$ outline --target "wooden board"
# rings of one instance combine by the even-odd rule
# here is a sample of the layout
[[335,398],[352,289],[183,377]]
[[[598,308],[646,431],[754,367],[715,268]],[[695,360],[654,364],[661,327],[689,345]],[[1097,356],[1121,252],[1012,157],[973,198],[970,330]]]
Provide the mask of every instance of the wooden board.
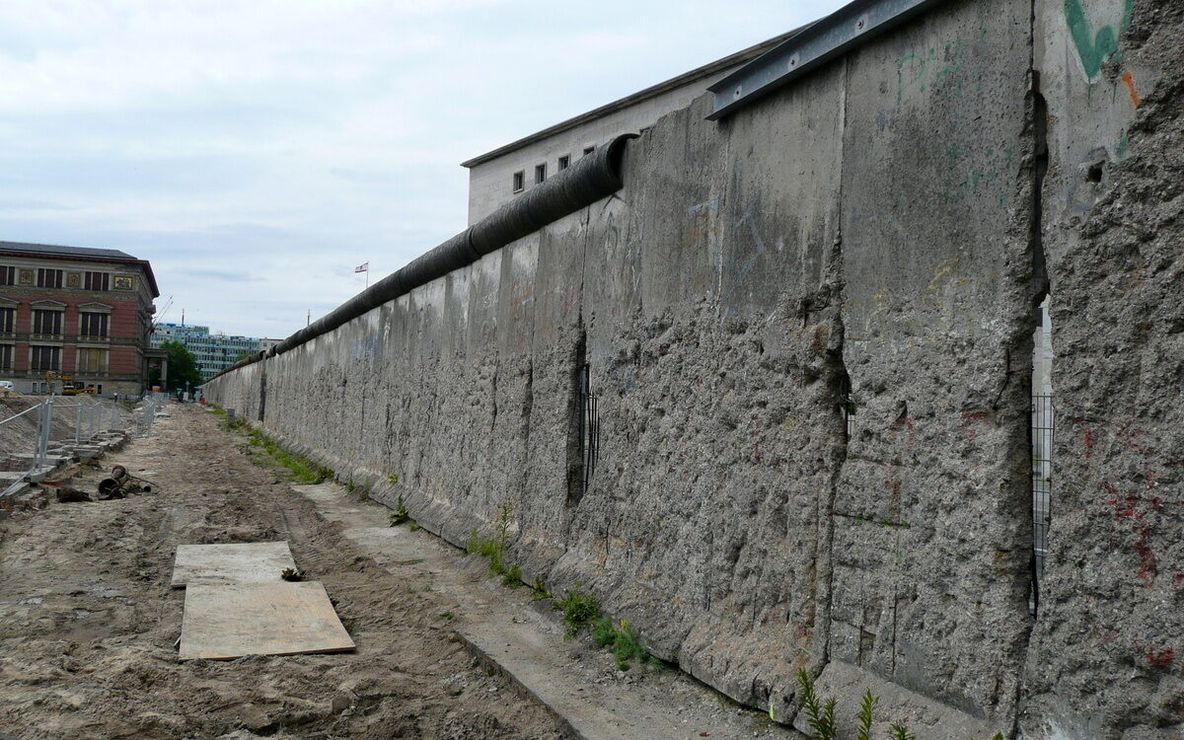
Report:
[[338,617],[322,584],[315,582],[282,582],[276,583],[191,583],[186,589],[179,658],[184,659],[228,659],[249,655],[281,655],[351,651],[355,646]]
[[231,583],[282,582],[281,572],[286,568],[296,568],[287,541],[252,543],[197,545],[179,545],[177,549],[171,586],[177,588],[196,583]]

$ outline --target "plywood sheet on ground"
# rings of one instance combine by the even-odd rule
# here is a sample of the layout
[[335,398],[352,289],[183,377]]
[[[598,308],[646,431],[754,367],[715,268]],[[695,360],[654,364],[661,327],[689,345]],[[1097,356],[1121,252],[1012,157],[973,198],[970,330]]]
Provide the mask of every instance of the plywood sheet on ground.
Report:
[[235,583],[282,582],[281,573],[285,568],[296,568],[287,541],[275,542],[197,545],[178,545],[171,584],[175,589],[195,583]]
[[227,659],[249,655],[280,655],[352,651],[354,644],[339,619],[322,584],[315,582],[282,582],[276,583],[191,583],[186,588],[179,658],[184,659]]

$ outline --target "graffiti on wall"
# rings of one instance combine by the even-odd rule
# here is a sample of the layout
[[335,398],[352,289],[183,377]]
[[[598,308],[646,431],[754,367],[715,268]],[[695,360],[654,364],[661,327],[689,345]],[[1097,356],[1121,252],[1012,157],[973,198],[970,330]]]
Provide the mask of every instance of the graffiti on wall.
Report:
[[[1133,0],[1064,0],[1064,13],[1072,41],[1087,78],[1091,83],[1097,81],[1103,67],[1108,62],[1120,56],[1120,37],[1129,27],[1133,11]],[[1112,23],[1098,24],[1098,19],[1110,14]]]

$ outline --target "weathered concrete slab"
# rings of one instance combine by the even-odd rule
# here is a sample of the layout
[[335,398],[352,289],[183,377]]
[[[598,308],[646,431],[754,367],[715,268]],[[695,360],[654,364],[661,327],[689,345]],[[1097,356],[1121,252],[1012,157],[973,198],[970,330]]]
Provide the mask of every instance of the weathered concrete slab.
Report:
[[676,671],[631,669],[642,673],[634,682],[606,679],[603,670],[591,669],[571,656],[580,649],[564,638],[556,613],[531,601],[526,589],[512,590],[489,578],[483,559],[475,563],[426,532],[413,533],[406,527],[386,527],[389,510],[373,503],[353,500],[339,485],[329,483],[292,487],[314,502],[323,517],[342,524],[345,536],[362,547],[381,566],[402,577],[430,577],[431,589],[458,601],[456,631],[460,639],[475,656],[510,677],[525,692],[544,704],[579,737],[592,739],[732,737],[793,738],[799,736],[790,729],[769,723],[764,713],[738,710],[716,693]]
[[850,383],[848,445],[834,501],[834,556],[831,643],[838,657],[923,696],[1012,725],[1016,710],[1018,675],[1031,623],[1027,608],[1030,539],[1029,440],[1031,347],[1037,291],[1030,232],[1033,205],[1028,87],[1031,7],[1026,1],[951,2],[849,55],[843,168],[842,225],[845,288],[843,361]]
[[202,659],[229,659],[246,655],[281,655],[341,652],[354,649],[355,645],[338,618],[322,584],[314,582],[282,582],[275,583],[230,583],[196,582],[187,584],[179,656],[181,660]]
[[1051,285],[1055,424],[1050,526],[1039,610],[1028,653],[1021,729],[1028,738],[1179,738],[1184,727],[1184,480],[1184,403],[1180,403],[1184,379],[1184,266],[1180,187],[1184,179],[1184,66],[1180,40],[1184,35],[1184,5],[1177,0],[1040,0],[1036,5],[1040,30],[1036,61],[1048,110],[1048,172],[1044,184],[1044,245]]
[[[849,711],[836,711],[837,738],[856,737],[857,719],[854,709],[859,707],[865,692],[870,691],[879,701],[874,712],[873,737],[889,737],[889,727],[895,724],[903,725],[918,738],[929,740],[989,740],[999,733],[1007,734],[1004,727],[997,726],[910,691],[849,664],[839,661],[831,661],[815,681],[815,692],[824,700],[834,698],[837,702],[837,706]],[[794,722],[794,727],[807,734],[811,732],[804,714],[799,713]]]
[[282,582],[281,573],[285,568],[296,568],[288,543],[277,542],[194,545],[178,545],[171,584],[175,589],[196,583],[255,583]]

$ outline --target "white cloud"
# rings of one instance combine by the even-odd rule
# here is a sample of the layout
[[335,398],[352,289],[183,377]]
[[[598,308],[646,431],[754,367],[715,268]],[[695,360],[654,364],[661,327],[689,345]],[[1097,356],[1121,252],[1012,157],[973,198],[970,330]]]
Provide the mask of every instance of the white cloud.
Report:
[[154,262],[162,291],[188,310],[187,316],[229,333],[285,335],[303,325],[303,304],[318,316],[363,286],[351,266],[369,259],[375,279],[464,227],[467,172],[457,166],[462,160],[781,32],[839,6],[839,0],[787,3],[766,0],[727,9],[699,0],[678,5],[607,2],[592,6],[501,0],[240,0],[131,0],[79,1],[28,0],[0,4],[0,138],[20,145],[0,149],[0,238],[122,248]]

